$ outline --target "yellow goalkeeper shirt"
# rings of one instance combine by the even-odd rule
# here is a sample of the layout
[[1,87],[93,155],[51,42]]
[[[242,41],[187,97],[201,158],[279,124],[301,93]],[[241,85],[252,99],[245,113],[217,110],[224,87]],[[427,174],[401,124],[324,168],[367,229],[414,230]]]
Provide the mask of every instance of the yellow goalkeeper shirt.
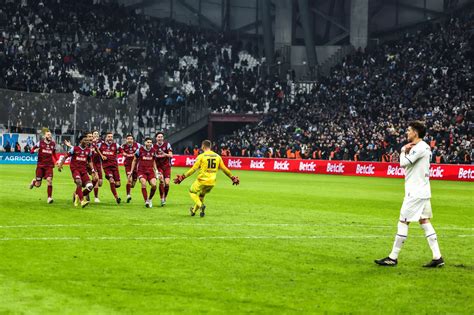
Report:
[[221,157],[216,153],[212,151],[206,151],[198,156],[192,168],[185,173],[185,178],[190,176],[199,169],[199,173],[197,177],[197,181],[202,185],[210,186],[214,186],[216,181],[216,176],[219,169],[221,169],[228,177],[232,177],[232,173],[225,165]]

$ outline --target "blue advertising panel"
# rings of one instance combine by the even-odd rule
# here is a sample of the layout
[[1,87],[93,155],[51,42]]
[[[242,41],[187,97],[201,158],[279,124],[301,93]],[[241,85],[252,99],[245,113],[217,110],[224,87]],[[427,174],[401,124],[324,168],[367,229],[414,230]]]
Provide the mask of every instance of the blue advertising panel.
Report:
[[21,153],[10,153],[0,152],[0,164],[36,164],[37,162],[37,154]]

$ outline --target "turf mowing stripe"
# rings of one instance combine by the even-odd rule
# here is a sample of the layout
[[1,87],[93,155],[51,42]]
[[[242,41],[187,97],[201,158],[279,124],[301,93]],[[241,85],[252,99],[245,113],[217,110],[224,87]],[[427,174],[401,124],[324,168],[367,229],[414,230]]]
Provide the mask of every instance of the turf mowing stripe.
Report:
[[[377,226],[373,225],[353,224],[328,224],[294,223],[195,223],[141,223],[133,224],[135,223],[128,224],[123,224],[44,224],[22,225],[0,225],[0,229],[27,228],[63,228],[61,227],[70,228],[74,227],[83,228],[93,227],[110,226],[110,227],[117,226],[119,227],[130,226],[198,226],[206,227],[213,226],[254,226],[261,227],[286,226],[331,227],[346,227],[377,228],[392,228],[395,226],[389,225],[383,225]],[[469,231],[474,230],[474,228],[450,227],[437,227],[436,230],[465,230]]]
[[[168,240],[216,240],[239,239],[283,239],[287,240],[296,239],[346,239],[379,238],[388,238],[393,236],[383,235],[363,235],[359,236],[353,235],[329,236],[321,235],[306,235],[296,236],[287,235],[285,236],[207,236],[197,237],[175,236],[147,237],[115,237],[111,236],[99,237],[35,237],[13,238],[0,238],[0,241],[64,241],[87,240],[94,241],[107,240],[105,241],[111,240],[115,241],[119,240],[126,241]],[[448,238],[457,237],[473,237],[474,235],[458,235],[454,236],[444,236]],[[417,238],[424,238],[424,236],[411,236]]]

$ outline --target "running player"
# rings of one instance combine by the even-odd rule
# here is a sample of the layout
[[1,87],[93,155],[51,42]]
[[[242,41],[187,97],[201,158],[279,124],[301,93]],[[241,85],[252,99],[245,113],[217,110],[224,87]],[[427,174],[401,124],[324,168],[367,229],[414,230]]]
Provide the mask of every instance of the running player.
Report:
[[56,143],[52,139],[52,133],[48,130],[44,132],[44,136],[42,140],[31,148],[30,153],[38,152],[38,157],[36,171],[36,178],[33,179],[30,185],[30,190],[34,187],[40,188],[43,178],[48,182],[47,191],[47,204],[53,203],[52,193],[53,189],[52,183],[54,166],[57,160],[56,151]]
[[164,185],[160,183],[160,190],[161,206],[164,206],[166,204],[166,200],[169,190],[170,179],[171,173],[171,160],[173,156],[171,146],[168,142],[164,140],[164,132],[158,132],[155,136],[156,143],[155,143],[154,147],[157,153],[156,162],[157,167],[159,172],[161,172],[164,178]]
[[220,168],[232,181],[233,185],[239,185],[240,181],[237,176],[233,176],[230,170],[225,165],[221,157],[211,150],[211,141],[207,140],[203,140],[201,147],[203,153],[197,156],[195,163],[192,168],[182,175],[177,175],[174,181],[175,184],[179,184],[186,178],[190,176],[199,169],[199,173],[195,181],[190,188],[190,194],[191,198],[194,202],[194,206],[190,208],[191,216],[194,216],[197,210],[200,210],[200,216],[204,218],[206,205],[202,204],[206,194],[210,192],[215,185],[217,172]]
[[94,168],[97,172],[99,178],[95,181],[93,181],[94,187],[94,202],[96,203],[100,203],[99,194],[99,187],[101,187],[103,183],[102,160],[102,156],[98,149],[98,147],[102,142],[99,131],[95,130],[92,133],[93,140],[92,138],[91,146],[93,149],[93,154],[92,159],[94,167]]
[[391,253],[386,257],[375,261],[376,264],[387,266],[397,266],[399,253],[407,237],[409,223],[418,221],[425,234],[433,255],[433,259],[423,267],[441,267],[445,264],[440,251],[436,233],[430,221],[433,215],[430,201],[431,193],[429,177],[430,171],[431,151],[430,147],[423,139],[426,133],[426,126],[421,122],[415,121],[410,123],[407,132],[407,136],[409,143],[401,149],[400,162],[400,166],[405,169],[405,197],[401,208],[397,232]]
[[[79,146],[74,146],[68,151],[67,157],[71,157],[70,168],[72,176],[76,185],[76,188],[74,196],[74,205],[78,207],[79,201],[83,209],[90,202],[85,198],[93,189],[93,185],[89,177],[88,170],[88,166],[92,171],[92,175],[93,179],[97,179],[97,173],[93,166],[92,159],[92,150],[89,145],[89,141],[86,135],[79,136]],[[60,160],[58,166],[58,170],[61,171],[67,156],[63,156]],[[66,146],[70,146],[70,142],[65,141]],[[82,188],[86,188],[83,191]]]
[[[134,158],[132,162],[131,169],[137,168],[138,178],[140,180],[143,197],[145,201],[145,206],[148,208],[152,208],[152,200],[157,189],[156,184],[156,177],[155,172],[157,169],[155,160],[156,156],[156,152],[153,146],[152,139],[148,137],[144,140],[144,145],[137,149]],[[151,185],[150,192],[149,196],[148,196],[146,188],[147,181]],[[133,175],[131,171],[130,173],[128,173],[129,182],[133,180]]]
[[[134,159],[135,154],[140,147],[138,143],[134,141],[133,135],[129,134],[126,137],[126,143],[122,144],[121,148],[121,152],[124,157],[124,164],[128,180],[126,186],[127,200],[126,200],[128,204],[132,199],[131,194],[131,189],[135,186],[138,176],[136,167],[132,169],[132,163]],[[129,175],[133,175],[130,177]]]
[[97,148],[100,153],[102,157],[102,164],[105,176],[109,181],[112,194],[113,194],[117,204],[120,204],[121,199],[118,195],[117,190],[121,185],[120,180],[120,176],[118,166],[117,154],[119,153],[119,145],[113,141],[113,133],[109,132],[106,135],[105,141],[100,143]]

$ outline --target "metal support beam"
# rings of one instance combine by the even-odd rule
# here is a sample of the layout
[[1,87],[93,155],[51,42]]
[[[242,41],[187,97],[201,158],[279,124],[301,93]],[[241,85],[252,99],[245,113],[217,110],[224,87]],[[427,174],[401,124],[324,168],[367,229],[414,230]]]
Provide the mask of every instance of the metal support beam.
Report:
[[[259,21],[252,22],[248,24],[241,26],[232,30],[232,31],[239,32],[246,32],[251,30],[255,30],[257,34],[258,27],[262,25],[262,20],[257,20]],[[272,17],[273,19],[273,16]]]
[[346,25],[346,12],[345,8],[346,2],[345,0],[340,0],[340,3],[339,12],[341,15],[341,25]]
[[334,45],[341,41],[342,40],[350,36],[349,32],[345,32],[332,38],[323,45],[325,46]]
[[441,16],[445,15],[445,13],[441,11],[438,11],[426,8],[416,6],[412,4],[407,3],[400,1],[398,1],[398,6],[416,11],[423,12],[425,15],[425,13],[429,13],[434,15],[437,16]]
[[[329,38],[330,31],[331,27],[331,22],[329,21],[327,21],[326,24],[324,36],[324,39],[326,42]],[[329,16],[333,16],[336,2],[338,1],[336,0],[332,1],[331,0],[329,11]]]
[[201,28],[202,26],[202,0],[199,0],[198,5],[198,24]]
[[230,5],[229,0],[222,0],[221,5],[221,27],[223,32],[225,32],[229,30],[230,10]]
[[174,5],[174,0],[170,0],[170,19],[173,19]]
[[298,0],[300,15],[303,28],[304,39],[305,43],[308,62],[308,66],[312,69],[318,64],[316,52],[315,48],[314,33],[311,13],[310,13],[308,4],[308,0]]
[[274,41],[272,29],[272,20],[270,10],[270,0],[262,0],[262,17],[263,23],[264,43],[264,47],[266,59],[268,64],[273,64],[274,46]]
[[350,43],[357,49],[361,48],[364,49],[367,47],[368,39],[368,28],[369,0],[351,0],[350,21]]
[[369,21],[376,15],[385,7],[386,3],[385,4],[382,0],[380,3],[379,1],[369,14]]
[[[210,26],[216,30],[220,30],[220,28],[219,26],[204,15],[200,13],[199,13],[198,9],[195,8],[189,4],[184,1],[186,0],[176,0],[179,4],[191,12],[197,15],[202,21],[206,23]],[[173,2],[174,2],[174,0],[170,0]]]
[[334,25],[345,31],[349,31],[349,29],[335,20],[331,17],[330,17],[324,13],[314,8],[311,8],[312,11],[316,14],[320,16],[324,19],[330,22]]
[[143,9],[148,7],[159,3],[164,2],[164,0],[143,0],[141,1],[127,6],[127,8],[132,10],[139,9]]

